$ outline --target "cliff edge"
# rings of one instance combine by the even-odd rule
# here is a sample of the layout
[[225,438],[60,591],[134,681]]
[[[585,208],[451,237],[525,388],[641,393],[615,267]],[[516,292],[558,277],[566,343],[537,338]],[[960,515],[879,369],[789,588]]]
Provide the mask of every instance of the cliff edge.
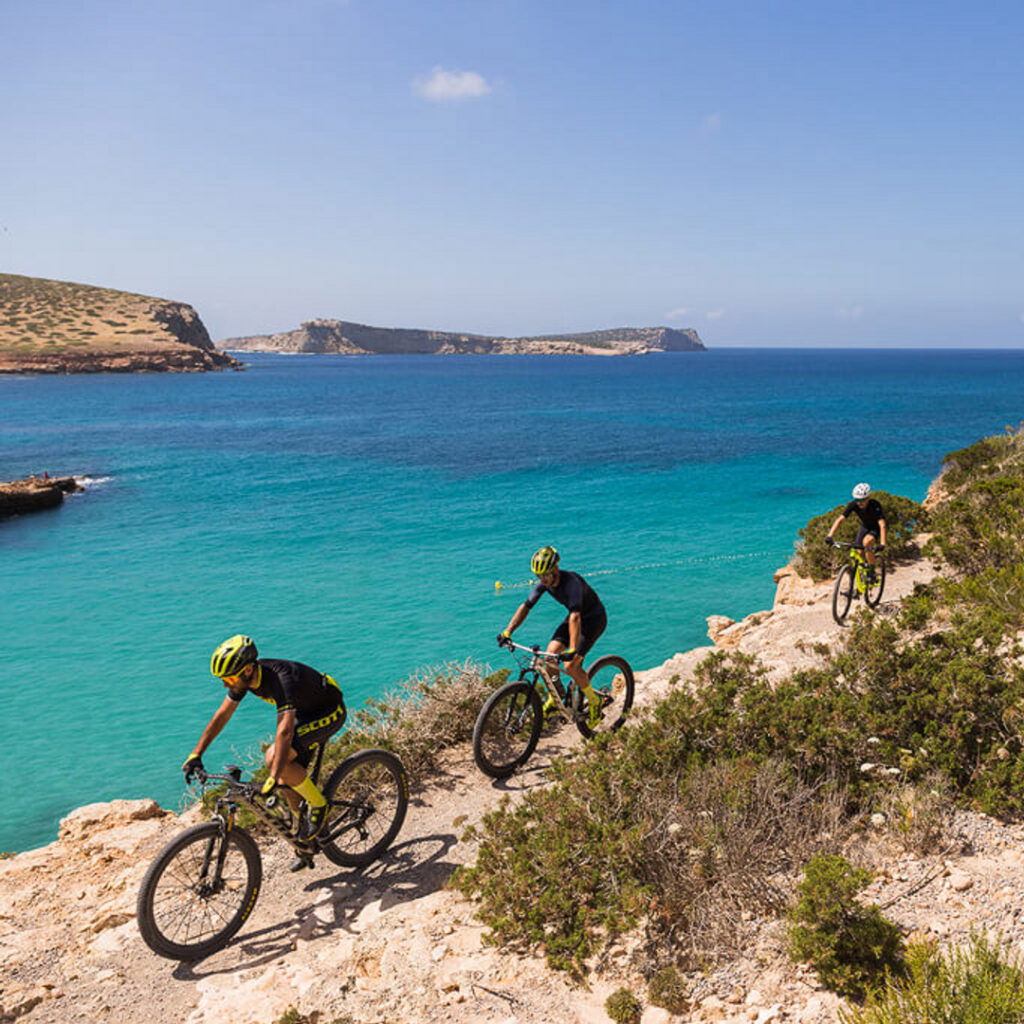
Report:
[[195,308],[185,303],[93,286],[10,274],[0,274],[0,373],[195,372],[228,368],[240,369],[243,364],[215,347]]
[[619,328],[582,333],[511,338],[442,331],[375,327],[333,319],[313,319],[294,330],[277,334],[230,338],[217,343],[225,350],[318,354],[521,354],[630,355],[661,351],[704,351],[705,347],[694,329],[681,330],[667,327]]

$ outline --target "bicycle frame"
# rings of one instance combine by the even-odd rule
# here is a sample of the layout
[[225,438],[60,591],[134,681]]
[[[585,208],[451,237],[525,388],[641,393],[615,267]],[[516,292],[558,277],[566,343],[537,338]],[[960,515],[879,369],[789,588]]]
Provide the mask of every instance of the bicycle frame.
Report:
[[854,567],[854,584],[859,594],[864,595],[867,590],[867,581],[866,574],[869,567],[864,551],[864,547],[852,543],[842,542],[835,542],[837,547],[849,549],[849,560]]
[[[224,782],[229,792],[217,798],[216,809],[210,818],[220,824],[222,836],[235,827],[239,803],[243,805],[255,814],[258,819],[285,840],[301,857],[310,858],[318,851],[320,841],[332,841],[353,828],[361,828],[366,816],[366,808],[346,800],[329,800],[332,809],[341,808],[358,812],[354,814],[331,814],[321,836],[311,841],[299,841],[293,832],[295,816],[286,799],[273,792],[264,798],[256,782],[241,782],[241,768],[236,765],[226,765],[226,774],[197,773],[201,786],[210,780]],[[319,775],[324,747],[320,746],[309,774],[315,785]],[[226,847],[220,844],[218,878]],[[209,865],[204,864],[204,872]]]
[[[559,656],[541,650],[539,645],[525,646],[508,639],[504,643],[520,667],[519,680],[530,680],[535,687],[542,683],[543,690],[554,699],[554,709],[565,722],[575,722],[583,717],[583,712],[574,708],[574,698],[578,688],[574,679],[570,676],[568,686],[562,683],[561,676],[565,671],[560,662]],[[516,654],[518,650],[524,654]]]

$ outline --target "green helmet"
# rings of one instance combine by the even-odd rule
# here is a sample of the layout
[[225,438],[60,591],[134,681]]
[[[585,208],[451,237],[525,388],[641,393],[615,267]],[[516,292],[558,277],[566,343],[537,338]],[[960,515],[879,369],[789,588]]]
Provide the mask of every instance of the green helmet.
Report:
[[542,576],[548,574],[556,567],[559,561],[559,552],[552,546],[546,546],[537,550],[532,557],[531,562],[531,572],[538,576]]
[[257,661],[258,653],[255,642],[248,636],[238,634],[222,642],[214,651],[211,657],[210,670],[213,675],[219,678],[237,675],[249,665]]

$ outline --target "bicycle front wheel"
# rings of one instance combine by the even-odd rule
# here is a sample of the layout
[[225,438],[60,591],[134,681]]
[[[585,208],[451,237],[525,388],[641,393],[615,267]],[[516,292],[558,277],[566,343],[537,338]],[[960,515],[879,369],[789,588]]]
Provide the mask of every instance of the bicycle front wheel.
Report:
[[875,566],[875,571],[876,575],[875,582],[871,584],[867,584],[865,592],[865,600],[867,605],[872,608],[876,608],[881,599],[884,589],[886,577],[886,567],[884,562],[878,562]]
[[515,681],[504,685],[494,692],[484,704],[476,720],[473,735],[473,753],[476,764],[485,774],[497,779],[506,778],[527,761],[536,747],[543,724],[542,704],[534,686],[527,682]]
[[225,833],[218,822],[207,822],[188,829],[168,844],[146,872],[138,895],[136,911],[139,930],[146,944],[157,954],[171,959],[192,960],[207,956],[225,946],[245,922],[256,903],[262,878],[262,865],[258,846],[248,833],[236,827]]
[[576,725],[581,734],[588,738],[598,733],[615,731],[623,725],[633,704],[635,685],[634,675],[628,662],[619,656],[609,655],[598,659],[586,670],[593,688],[601,699],[602,716],[599,722],[591,729],[586,718],[589,712],[587,699],[575,688],[574,692],[578,702],[578,709],[583,713],[576,716]]
[[344,760],[332,773],[324,789],[324,795],[332,806],[320,847],[328,858],[337,865],[348,867],[364,866],[379,858],[395,839],[404,821],[408,805],[408,783],[404,767],[398,757],[384,750],[372,749],[359,752]]
[[833,617],[837,624],[841,625],[845,622],[853,598],[855,585],[853,567],[845,564],[840,570],[835,582],[832,601],[832,607]]

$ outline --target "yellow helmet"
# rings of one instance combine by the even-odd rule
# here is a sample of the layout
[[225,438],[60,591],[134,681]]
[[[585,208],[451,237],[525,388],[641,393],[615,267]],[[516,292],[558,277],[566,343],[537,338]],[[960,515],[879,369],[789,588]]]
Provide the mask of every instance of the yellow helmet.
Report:
[[542,576],[551,572],[557,565],[559,561],[559,553],[553,546],[546,546],[537,550],[532,557],[531,562],[531,572],[538,576]]
[[248,636],[238,634],[222,642],[214,651],[211,657],[210,670],[213,675],[219,678],[237,675],[245,668],[257,660],[258,654],[255,642]]

